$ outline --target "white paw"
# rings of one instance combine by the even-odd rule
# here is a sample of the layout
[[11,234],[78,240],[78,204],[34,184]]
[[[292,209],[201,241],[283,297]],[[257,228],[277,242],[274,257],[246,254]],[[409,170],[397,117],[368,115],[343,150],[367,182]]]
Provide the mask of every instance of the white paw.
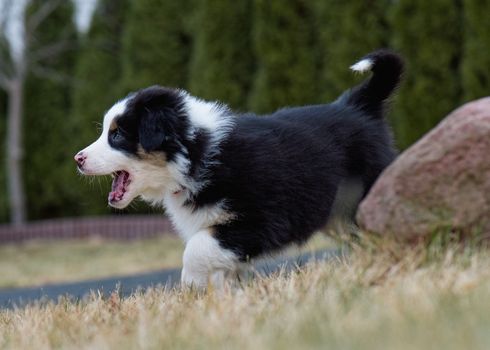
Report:
[[208,273],[198,273],[191,271],[190,271],[184,267],[182,270],[181,275],[181,283],[183,287],[191,288],[195,289],[202,290],[206,288],[208,284]]
[[237,259],[236,255],[232,252],[221,247],[216,239],[207,231],[203,231],[196,234],[187,242],[183,257],[183,268],[181,276],[181,282],[183,286],[200,289],[205,289],[210,283],[217,288],[221,288],[224,283],[224,277],[227,271],[234,271],[236,267]]

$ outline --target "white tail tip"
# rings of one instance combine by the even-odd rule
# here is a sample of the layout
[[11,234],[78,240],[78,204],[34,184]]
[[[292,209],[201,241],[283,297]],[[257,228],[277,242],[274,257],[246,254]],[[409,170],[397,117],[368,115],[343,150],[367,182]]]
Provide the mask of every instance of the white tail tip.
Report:
[[371,69],[373,65],[373,61],[370,59],[366,58],[356,63],[350,67],[350,69],[356,72],[360,72],[361,73],[371,70]]

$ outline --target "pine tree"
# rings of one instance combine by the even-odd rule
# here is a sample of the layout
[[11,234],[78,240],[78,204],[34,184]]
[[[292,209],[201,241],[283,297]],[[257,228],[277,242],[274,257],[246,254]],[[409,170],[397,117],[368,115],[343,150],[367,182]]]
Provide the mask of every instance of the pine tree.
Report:
[[124,35],[122,56],[123,60],[123,89],[125,93],[156,84],[174,87],[184,87],[188,79],[188,66],[191,44],[187,21],[189,0],[178,1],[170,0],[138,0],[131,2],[128,14]]
[[391,18],[393,37],[393,46],[405,57],[408,64],[405,80],[399,94],[393,115],[398,142],[401,148],[407,147],[433,127],[453,109],[457,106],[460,98],[459,55],[461,47],[461,23],[460,9],[456,0],[436,0],[432,1],[416,0],[399,0],[392,5]]
[[[76,127],[77,142],[80,149],[92,142],[97,138],[100,131],[96,129],[96,124],[101,122],[104,112],[121,97],[120,79],[122,72],[121,57],[122,35],[128,2],[124,0],[99,0],[89,30],[82,39],[81,48],[76,63],[73,92],[73,98],[72,119]],[[90,186],[84,181],[79,181],[78,188],[79,188],[81,208],[84,214],[108,213],[106,198],[107,193],[98,186]]]
[[464,100],[467,101],[490,95],[490,54],[488,50],[490,46],[490,22],[488,16],[490,12],[490,1],[486,0],[463,0],[464,26],[464,41],[462,67],[462,82],[463,86]]
[[[71,133],[69,113],[72,68],[74,60],[74,48],[76,41],[76,31],[72,21],[73,13],[73,6],[70,1],[63,2],[52,11],[37,30],[35,36],[30,44],[30,53],[40,52],[47,47],[62,46],[67,48],[56,54],[48,55],[34,67],[32,67],[25,84],[24,135],[24,171],[29,218],[33,219],[45,217],[73,214],[77,207],[79,193],[74,185],[78,180],[72,158],[76,148],[77,138],[76,134]],[[26,12],[27,16],[33,13],[43,5],[43,0],[32,0]]]
[[371,51],[388,46],[389,40],[389,32],[386,14],[386,9],[389,4],[389,0],[373,1],[351,1],[333,0],[327,1],[319,0],[318,5],[317,18],[319,35],[321,43],[322,55],[321,59],[322,67],[322,83],[320,89],[327,102],[336,98],[345,90],[359,83],[363,78],[356,77],[349,68],[349,66]]
[[252,79],[254,58],[251,43],[251,16],[252,4],[251,0],[236,1],[232,0],[222,0],[218,1],[201,1],[196,3],[195,9],[193,55],[191,64],[189,89],[191,93],[206,99],[222,101],[235,108],[246,109],[247,105],[247,98]]
[[315,40],[315,29],[312,3],[305,0],[293,0],[286,2],[279,0],[255,0],[253,38],[255,52],[257,59],[257,70],[250,99],[250,105],[255,112],[271,112],[281,106],[306,104],[318,101],[318,49]]

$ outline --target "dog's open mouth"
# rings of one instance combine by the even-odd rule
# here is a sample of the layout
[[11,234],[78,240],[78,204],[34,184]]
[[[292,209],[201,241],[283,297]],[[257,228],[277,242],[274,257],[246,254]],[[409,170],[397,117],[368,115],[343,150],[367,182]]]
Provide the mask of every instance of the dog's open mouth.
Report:
[[119,202],[123,199],[125,194],[127,191],[128,187],[131,182],[130,175],[127,171],[121,170],[112,174],[113,176],[112,189],[109,195],[108,199],[110,204],[115,204]]

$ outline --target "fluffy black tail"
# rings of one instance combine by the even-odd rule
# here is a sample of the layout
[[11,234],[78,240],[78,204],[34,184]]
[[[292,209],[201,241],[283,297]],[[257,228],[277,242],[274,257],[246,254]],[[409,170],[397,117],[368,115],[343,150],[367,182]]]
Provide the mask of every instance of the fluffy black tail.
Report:
[[383,109],[385,102],[398,85],[402,76],[404,65],[402,58],[397,54],[389,50],[383,49],[368,54],[359,61],[350,67],[355,72],[362,73],[368,71],[372,71],[372,76],[361,84],[343,94],[339,99],[340,102],[356,106],[370,115],[376,118],[381,118],[383,115]]

